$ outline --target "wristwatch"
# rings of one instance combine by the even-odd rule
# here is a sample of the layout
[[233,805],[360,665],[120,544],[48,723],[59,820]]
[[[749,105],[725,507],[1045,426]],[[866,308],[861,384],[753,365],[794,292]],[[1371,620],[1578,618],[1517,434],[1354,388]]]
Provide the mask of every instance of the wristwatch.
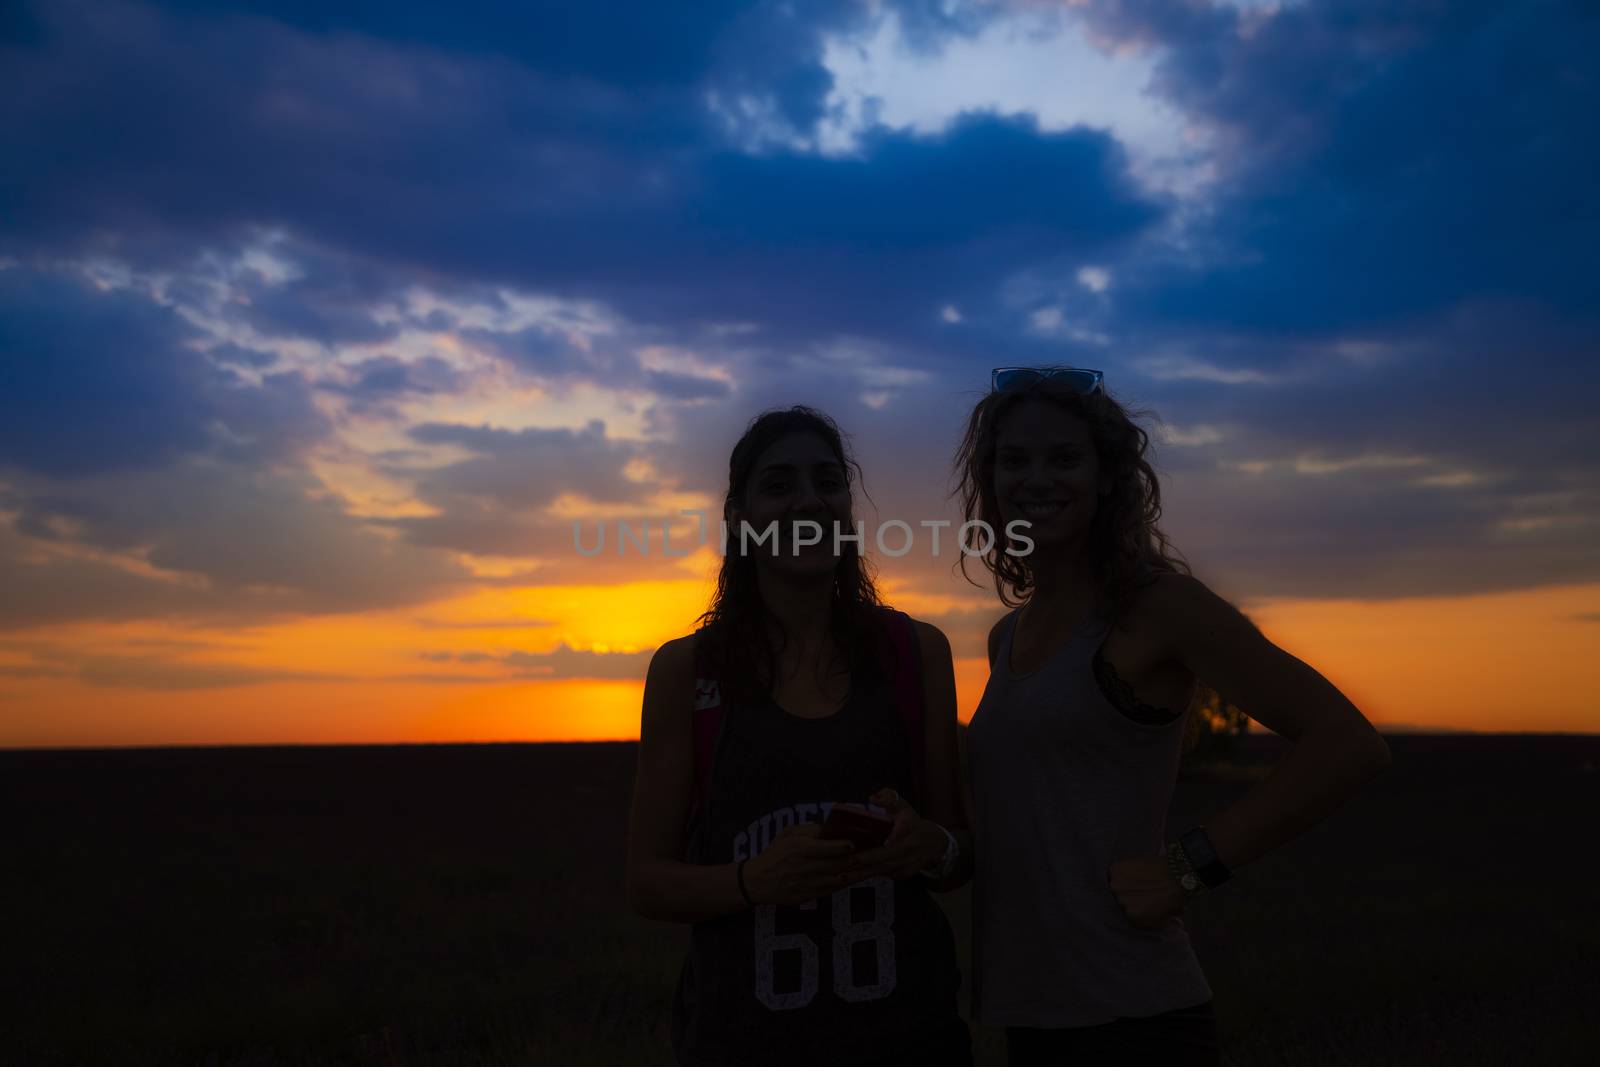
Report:
[[957,841],[952,833],[941,825],[940,829],[944,832],[947,839],[946,848],[939,862],[927,868],[922,869],[919,873],[923,876],[935,882],[941,881],[949,876],[955,868],[959,853],[959,847]]
[[1214,888],[1223,884],[1232,877],[1231,871],[1222,863],[1202,826],[1196,826],[1179,837],[1178,843],[1194,873],[1207,888]]
[[1206,884],[1199,878],[1180,844],[1175,841],[1167,845],[1166,856],[1169,872],[1188,896],[1194,896],[1204,892],[1207,888]]

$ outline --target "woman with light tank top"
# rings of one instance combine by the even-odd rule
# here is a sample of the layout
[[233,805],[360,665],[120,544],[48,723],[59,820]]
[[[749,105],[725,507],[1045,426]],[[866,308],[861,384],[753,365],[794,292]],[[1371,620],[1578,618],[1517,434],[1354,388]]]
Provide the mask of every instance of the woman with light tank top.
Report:
[[[1148,436],[1107,392],[1100,372],[1073,368],[1011,368],[994,371],[991,391],[973,410],[957,460],[965,516],[983,521],[998,534],[983,556],[1002,602],[1014,608],[989,634],[990,678],[969,730],[975,826],[973,1017],[977,1022],[1005,1027],[1010,1064],[1131,1061],[1214,1064],[1220,1060],[1210,991],[1179,918],[1189,897],[1218,887],[1237,869],[1320,821],[1390,762],[1387,746],[1360,711],[1316,671],[1266,639],[1241,613],[1194,578],[1158,527],[1161,488],[1146,456]],[[1295,744],[1270,774],[1240,801],[1168,841],[1165,821],[1191,708],[1207,688]],[[969,551],[984,548],[981,527],[970,526]]]

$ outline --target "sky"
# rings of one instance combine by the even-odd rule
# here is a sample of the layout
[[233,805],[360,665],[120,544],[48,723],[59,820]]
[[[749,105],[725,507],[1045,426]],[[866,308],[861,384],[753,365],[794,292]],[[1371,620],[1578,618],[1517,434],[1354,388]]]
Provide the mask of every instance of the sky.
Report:
[[[1389,729],[1600,731],[1600,232],[1596,9],[1581,3],[830,0],[743,2],[432,3],[19,0],[0,11],[0,747],[609,739],[637,737],[641,681],[653,647],[694,627],[718,560],[684,510],[719,511],[730,447],[753,414],[777,404],[816,404],[847,430],[865,473],[865,520],[954,518],[950,457],[992,366],[1064,363],[1103,369],[1111,394],[1143,412],[1163,481],[1163,526],[1200,578]],[[985,683],[984,634],[1004,609],[922,540],[904,557],[876,556],[885,598],[951,636],[964,719]],[[649,551],[617,542],[617,521],[652,529]]]

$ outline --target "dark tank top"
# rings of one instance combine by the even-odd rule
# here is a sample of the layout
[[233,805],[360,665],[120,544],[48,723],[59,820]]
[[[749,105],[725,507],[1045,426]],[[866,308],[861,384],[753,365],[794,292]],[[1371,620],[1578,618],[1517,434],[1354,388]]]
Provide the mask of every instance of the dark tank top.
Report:
[[[803,906],[758,906],[695,924],[673,1005],[673,1045],[680,1064],[856,1064],[893,1062],[958,1021],[956,1000],[960,979],[952,931],[921,877],[869,879]],[[754,857],[783,830],[799,822],[821,822],[835,802],[865,803],[869,794],[886,785],[896,788],[919,810],[927,810],[917,788],[912,752],[886,672],[882,668],[854,676],[844,708],[829,717],[811,720],[789,714],[770,699],[726,707],[710,768],[707,795],[691,817],[686,858],[690,863],[723,864]]]

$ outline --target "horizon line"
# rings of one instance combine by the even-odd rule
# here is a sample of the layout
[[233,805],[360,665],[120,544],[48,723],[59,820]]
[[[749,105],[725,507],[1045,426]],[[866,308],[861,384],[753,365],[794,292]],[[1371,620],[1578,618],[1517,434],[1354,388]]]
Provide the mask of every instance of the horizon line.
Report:
[[[280,742],[179,743],[171,744],[0,746],[0,753],[171,751],[233,749],[387,748],[540,745],[638,744],[638,738],[598,738],[533,740],[512,738],[480,740]],[[1600,730],[1490,730],[1466,728],[1401,725],[1391,729],[1377,724],[1379,734],[1407,737],[1575,737],[1600,738]],[[1269,730],[1253,730],[1245,736],[1249,738],[1281,737]]]

